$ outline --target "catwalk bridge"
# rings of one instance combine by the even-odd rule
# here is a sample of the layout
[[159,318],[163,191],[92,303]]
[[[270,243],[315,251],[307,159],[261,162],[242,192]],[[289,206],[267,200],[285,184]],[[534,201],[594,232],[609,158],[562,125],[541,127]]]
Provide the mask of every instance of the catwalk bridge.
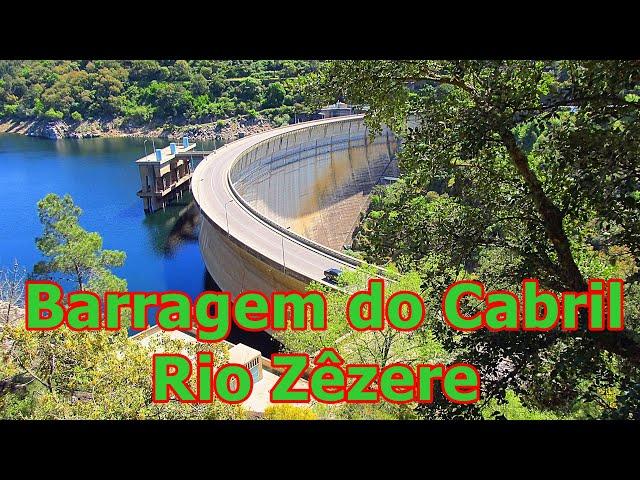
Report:
[[361,261],[344,253],[343,246],[348,245],[362,213],[368,205],[369,194],[375,185],[387,179],[397,177],[395,158],[398,142],[392,132],[385,128],[372,139],[361,114],[291,125],[243,138],[206,154],[191,176],[191,188],[203,217],[199,240],[201,252],[207,268],[222,290],[228,291],[235,295],[245,290],[258,290],[268,294],[273,291],[303,290],[310,281],[325,283],[324,271],[329,268],[347,269],[357,267]]

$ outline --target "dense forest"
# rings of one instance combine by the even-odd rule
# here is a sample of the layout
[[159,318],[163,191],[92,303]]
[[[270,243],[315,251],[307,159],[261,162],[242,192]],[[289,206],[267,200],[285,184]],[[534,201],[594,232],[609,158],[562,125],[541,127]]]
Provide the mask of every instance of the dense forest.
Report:
[[0,116],[10,119],[45,119],[78,122],[82,120],[118,120],[127,125],[209,122],[237,116],[255,117],[262,116],[278,124],[286,124],[301,107],[301,97],[290,85],[290,79],[315,70],[317,61],[229,61],[143,60],[121,61],[111,60],[55,61],[51,60],[35,61],[0,61]]
[[[337,97],[371,106],[366,120],[373,129],[384,123],[402,134],[405,140],[398,158],[402,180],[377,192],[354,244],[366,261],[418,277],[416,283],[427,299],[439,299],[450,283],[464,279],[481,281],[488,290],[502,289],[520,293],[523,278],[538,278],[541,288],[554,292],[587,290],[589,279],[623,278],[625,285],[625,330],[618,332],[588,332],[586,309],[580,309],[580,327],[574,334],[477,330],[462,335],[447,328],[438,307],[433,309],[422,336],[416,334],[409,349],[401,342],[386,355],[389,361],[428,361],[444,356],[446,362],[464,360],[478,367],[482,377],[482,401],[472,406],[457,406],[443,400],[411,410],[421,418],[479,418],[488,415],[498,418],[640,418],[640,93],[640,61],[335,61],[320,68],[306,80],[308,94],[320,101]],[[468,315],[482,311],[483,302],[470,302],[464,308]]]

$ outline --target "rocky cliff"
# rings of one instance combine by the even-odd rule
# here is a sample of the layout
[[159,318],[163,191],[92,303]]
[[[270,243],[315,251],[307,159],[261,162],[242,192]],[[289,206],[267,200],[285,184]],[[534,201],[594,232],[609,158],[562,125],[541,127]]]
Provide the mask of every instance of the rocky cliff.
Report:
[[111,137],[127,136],[140,137],[174,138],[186,135],[195,140],[203,140],[218,139],[226,143],[245,136],[271,129],[274,125],[266,119],[229,119],[211,123],[199,124],[150,126],[131,126],[115,121],[87,121],[68,123],[62,120],[51,121],[43,120],[10,120],[0,123],[0,132],[14,133],[51,139],[74,138],[87,138],[104,136]]

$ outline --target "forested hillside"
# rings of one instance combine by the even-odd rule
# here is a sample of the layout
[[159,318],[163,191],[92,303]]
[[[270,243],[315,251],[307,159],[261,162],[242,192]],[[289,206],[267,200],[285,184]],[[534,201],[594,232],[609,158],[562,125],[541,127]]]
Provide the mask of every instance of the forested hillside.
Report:
[[118,61],[112,60],[30,61],[0,61],[0,115],[6,120],[23,120],[42,119],[78,122],[85,120],[117,120],[120,125],[141,125],[171,122],[177,124],[208,122],[239,116],[254,118],[262,116],[278,124],[288,123],[302,98],[288,84],[288,80],[316,69],[316,61],[224,61],[146,60]]

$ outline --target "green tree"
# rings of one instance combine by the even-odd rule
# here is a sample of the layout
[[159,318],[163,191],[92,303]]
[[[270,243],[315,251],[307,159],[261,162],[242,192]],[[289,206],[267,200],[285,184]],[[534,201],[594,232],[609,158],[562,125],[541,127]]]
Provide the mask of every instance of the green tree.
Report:
[[264,108],[274,108],[282,106],[283,104],[286,93],[284,86],[279,82],[274,82],[269,85],[266,90],[265,95]]
[[[334,347],[347,363],[357,363],[376,364],[382,368],[393,363],[399,362],[413,365],[418,362],[431,363],[446,363],[452,358],[435,338],[426,323],[414,331],[401,331],[386,325],[381,331],[357,331],[351,328],[345,315],[348,300],[351,294],[365,289],[369,278],[376,278],[375,268],[364,266],[354,271],[346,271],[341,274],[339,281],[339,289],[328,288],[318,284],[309,285],[309,290],[317,290],[323,292],[327,301],[327,329],[320,331],[299,331],[287,330],[275,333],[277,337],[286,347],[286,351],[307,353],[312,359],[323,348]],[[406,419],[415,417],[415,404],[400,406],[384,402],[361,409],[362,405],[317,405],[313,408],[321,418],[368,419]],[[385,301],[396,292],[405,291],[421,292],[420,277],[415,273],[398,276],[392,271],[388,271],[389,276],[394,278],[393,282],[385,282]],[[426,299],[430,295],[426,290],[423,294]]]
[[[319,284],[311,284],[308,289],[322,291],[327,299],[327,329],[322,331],[307,331],[287,330],[275,333],[288,351],[309,353],[312,357],[322,348],[335,347],[347,362],[364,363],[375,363],[382,367],[395,362],[401,362],[412,364],[419,360],[441,360],[448,355],[435,340],[430,332],[425,329],[407,332],[392,328],[387,325],[381,331],[357,331],[352,329],[345,316],[346,307],[350,295],[358,290],[365,290],[368,279],[376,277],[374,267],[361,267],[357,270],[343,272],[340,277],[340,289],[327,288]],[[396,292],[405,291],[421,292],[420,278],[415,272],[399,276],[390,271],[388,276],[395,277],[393,282],[386,282],[384,295],[386,300]],[[427,298],[429,292],[423,291],[423,296]]]
[[173,65],[171,69],[171,75],[173,79],[180,81],[189,81],[191,78],[191,69],[188,62],[184,60],[177,60]]
[[[151,337],[146,343],[128,336],[126,325],[131,312],[129,308],[123,308],[124,327],[117,331],[73,331],[65,327],[47,331],[27,331],[23,321],[11,314],[11,320],[0,324],[0,418],[17,419],[235,419],[247,417],[243,407],[215,401],[210,404],[187,404],[175,401],[167,404],[152,403],[152,353],[161,352],[186,354],[193,358],[204,349],[213,352],[216,367],[228,362],[228,348],[222,344],[204,346],[173,339],[162,334]],[[49,193],[38,206],[45,233],[38,240],[38,245],[48,257],[45,270],[71,276],[82,289],[88,279],[88,287],[99,295],[108,290],[126,291],[126,282],[114,276],[107,268],[124,262],[124,253],[102,250],[99,234],[86,232],[78,226],[79,209],[68,195],[61,197]],[[12,271],[0,272],[0,301],[19,307],[18,297],[22,293],[23,276],[17,265]],[[194,375],[191,387],[196,390]]]
[[156,115],[162,118],[171,118],[181,116],[185,114],[189,108],[189,102],[190,98],[185,94],[189,92],[181,85],[172,83],[152,81],[148,88],[146,89],[143,95],[144,103],[156,105]]
[[113,250],[103,250],[102,245],[102,237],[96,232],[88,232],[80,226],[79,220],[82,210],[75,205],[71,196],[67,194],[63,197],[51,193],[38,202],[38,212],[40,221],[43,227],[43,235],[36,239],[36,245],[45,258],[34,267],[34,272],[39,275],[59,276],[66,280],[72,280],[80,290],[98,283],[104,287],[109,286],[122,287],[126,288],[126,283],[114,276],[109,268],[123,266],[126,256],[124,252]]
[[201,73],[194,75],[191,82],[191,91],[194,96],[206,95],[208,93],[209,89],[208,83],[206,79]]
[[261,93],[263,89],[261,81],[253,77],[249,77],[242,80],[238,86],[237,91],[237,95],[240,100],[247,101],[257,99]]
[[[447,284],[464,276],[481,280],[490,288],[507,288],[517,292],[522,278],[536,277],[544,289],[586,291],[588,278],[617,276],[625,278],[626,330],[622,332],[588,333],[585,312],[581,313],[580,334],[564,335],[558,331],[543,333],[489,333],[482,331],[460,337],[438,321],[433,324],[435,333],[446,348],[481,368],[484,398],[504,401],[508,388],[521,396],[526,405],[572,412],[585,402],[598,407],[587,415],[631,417],[628,405],[637,405],[640,356],[638,297],[640,274],[640,177],[637,158],[640,153],[639,91],[640,61],[350,61],[334,62],[304,80],[304,89],[317,104],[338,98],[371,106],[366,120],[374,129],[385,123],[405,137],[399,161],[404,180],[374,202],[360,239],[369,261],[396,261],[401,269],[419,268],[425,285],[440,295]],[[478,409],[447,408],[442,404],[423,409],[428,416],[478,415]]]
[[52,108],[49,108],[44,114],[44,118],[51,120],[60,120],[64,117],[64,113],[60,111],[58,111]]
[[[152,403],[152,369],[151,354],[158,351],[187,353],[195,358],[196,345],[172,339],[165,335],[154,339],[146,346],[127,336],[126,329],[115,332],[98,331],[86,332],[75,332],[63,327],[57,330],[37,332],[27,331],[22,324],[7,328],[9,336],[0,351],[3,360],[0,365],[0,418],[59,419],[222,419],[245,418],[243,407],[230,405],[217,401],[207,405],[185,404],[177,401],[162,405]],[[218,366],[228,361],[228,354],[225,345],[215,345],[211,350]]]
[[130,70],[130,78],[135,81],[137,81],[144,85],[149,83],[154,80],[158,81],[162,81],[166,79],[165,72],[157,60],[134,60],[131,65]]
[[[107,120],[125,118],[135,123],[147,122],[154,119],[158,122],[198,119],[210,114],[220,117],[228,117],[263,108],[263,79],[279,79],[280,84],[316,67],[316,62],[289,62],[287,68],[282,68],[283,62],[263,61],[224,61],[148,60],[120,61],[89,60],[85,61],[28,60],[24,61],[0,61],[0,115],[16,119],[31,118],[71,118],[75,111],[85,119]],[[203,108],[201,99],[196,106],[193,101],[204,96],[209,97],[208,105]],[[279,104],[280,94],[274,90],[270,103]],[[289,95],[283,100],[291,105],[299,98]]]

